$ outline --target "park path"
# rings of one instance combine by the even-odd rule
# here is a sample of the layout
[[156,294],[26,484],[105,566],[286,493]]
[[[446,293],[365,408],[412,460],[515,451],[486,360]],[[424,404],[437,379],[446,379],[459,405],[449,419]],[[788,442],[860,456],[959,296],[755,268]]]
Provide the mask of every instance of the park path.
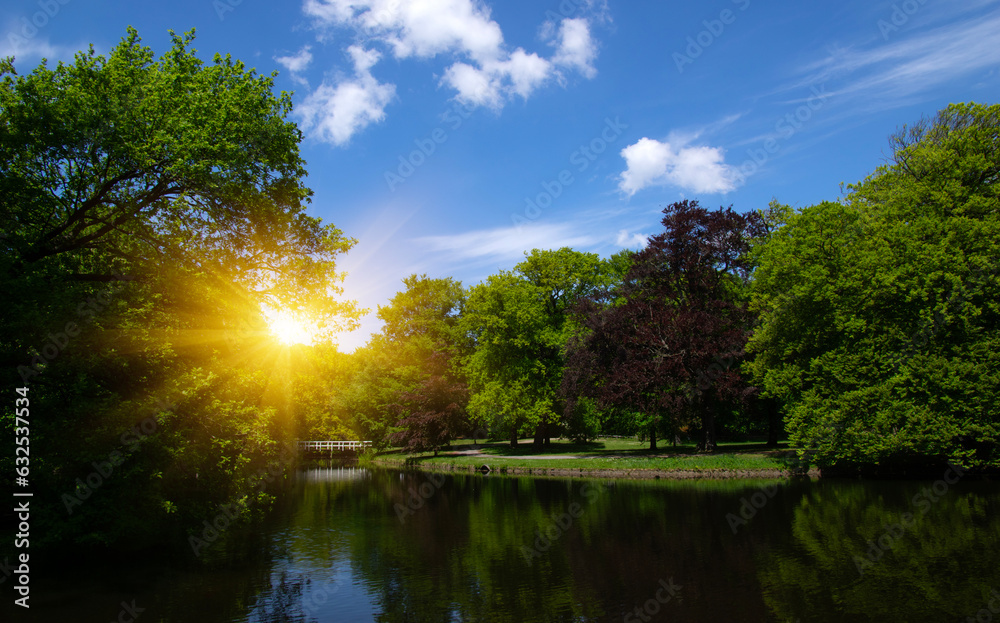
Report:
[[[633,455],[628,452],[612,452],[580,455],[558,454],[512,455],[485,454],[478,448],[467,449],[447,451],[441,454],[449,456],[467,456],[502,459],[552,460],[567,459],[608,458],[629,458]],[[766,450],[758,453],[763,455],[783,458],[794,457],[795,453],[791,450]],[[691,457],[691,454],[665,452],[648,455],[642,455],[648,458],[674,458]]]
[[585,457],[578,455],[505,455],[486,454],[477,449],[470,449],[466,450],[459,450],[446,453],[452,456],[478,456],[490,458],[515,459],[547,459],[551,460],[560,459],[580,459]]

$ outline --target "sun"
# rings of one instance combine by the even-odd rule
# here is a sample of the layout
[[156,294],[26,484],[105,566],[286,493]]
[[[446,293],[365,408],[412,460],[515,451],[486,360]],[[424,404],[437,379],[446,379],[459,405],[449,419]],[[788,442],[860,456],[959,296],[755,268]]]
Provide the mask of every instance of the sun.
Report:
[[314,340],[314,330],[298,317],[286,311],[278,311],[264,310],[268,321],[269,329],[279,342],[289,346],[297,344],[311,345]]

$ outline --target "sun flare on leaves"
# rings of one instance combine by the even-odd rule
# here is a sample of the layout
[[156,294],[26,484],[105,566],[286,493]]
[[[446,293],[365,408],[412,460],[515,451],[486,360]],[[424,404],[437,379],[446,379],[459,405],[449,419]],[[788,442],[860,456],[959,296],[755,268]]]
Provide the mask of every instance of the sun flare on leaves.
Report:
[[286,311],[278,311],[264,310],[270,331],[280,343],[289,346],[297,344],[312,345],[315,338],[315,329],[311,327],[299,317]]

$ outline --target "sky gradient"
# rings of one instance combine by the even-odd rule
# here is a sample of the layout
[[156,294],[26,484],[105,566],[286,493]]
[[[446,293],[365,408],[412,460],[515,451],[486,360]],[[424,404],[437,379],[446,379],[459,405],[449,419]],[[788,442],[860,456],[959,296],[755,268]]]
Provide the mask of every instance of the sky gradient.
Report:
[[0,9],[0,56],[14,55],[19,73],[29,72],[43,58],[66,61],[90,44],[105,55],[133,25],[158,55],[169,47],[168,31],[198,30],[195,46],[204,60],[225,52],[264,73],[279,71],[275,87],[294,92],[294,119],[306,134],[302,147],[314,196],[309,212],[333,223],[359,243],[343,260],[346,296],[371,309],[360,331],[340,337],[341,348],[351,351],[379,328],[375,315],[411,273],[456,278],[468,286],[517,263],[527,249],[569,247],[606,256],[623,248],[639,248],[648,235],[658,233],[661,208],[683,197],[742,211],[763,208],[772,199],[798,207],[841,197],[841,183],[858,182],[886,161],[889,134],[956,101],[1000,102],[1000,0],[938,0],[813,2],[724,0],[703,3],[577,0],[483,2],[475,0],[313,0],[285,3],[233,0],[86,3],[81,0],[14,0]]

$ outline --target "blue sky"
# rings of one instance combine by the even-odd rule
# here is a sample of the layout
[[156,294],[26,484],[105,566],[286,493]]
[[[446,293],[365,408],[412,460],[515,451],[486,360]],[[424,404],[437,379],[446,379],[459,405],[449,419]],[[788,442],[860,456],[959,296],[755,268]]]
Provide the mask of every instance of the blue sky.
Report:
[[377,326],[375,306],[386,303],[409,273],[456,278],[468,286],[518,262],[526,249],[567,247],[609,255],[660,231],[660,209],[683,197],[743,211],[764,208],[772,198],[799,207],[840,196],[840,184],[859,181],[886,160],[889,133],[957,101],[998,102],[1000,93],[1000,0],[937,0],[812,2],[729,0],[693,3],[608,0],[310,0],[282,3],[241,0],[94,3],[81,0],[13,0],[0,9],[0,55],[16,55],[15,67],[27,72],[43,57],[66,60],[90,43],[106,54],[132,25],[158,54],[169,46],[167,30],[197,29],[196,48],[206,61],[216,52],[229,53],[264,73],[280,70],[276,88],[294,91],[295,117],[306,135],[303,151],[315,195],[310,210],[360,242],[343,260],[346,295],[372,310],[359,331],[339,339],[345,351],[364,343]]

